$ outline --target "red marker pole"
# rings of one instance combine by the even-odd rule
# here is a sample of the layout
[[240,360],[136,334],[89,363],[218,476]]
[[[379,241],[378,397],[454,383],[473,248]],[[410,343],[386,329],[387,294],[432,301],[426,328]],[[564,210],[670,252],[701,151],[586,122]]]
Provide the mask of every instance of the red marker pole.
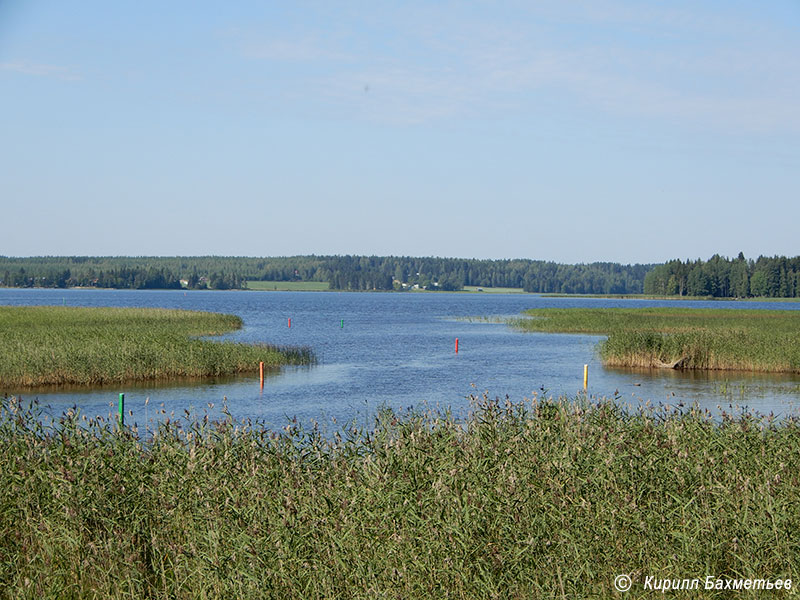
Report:
[[263,361],[259,363],[260,382],[260,386],[262,390],[264,386],[264,363]]
[[457,355],[458,351],[458,347],[459,343],[458,338],[455,338],[455,352]]
[[291,318],[289,318],[288,321],[288,327],[291,328]]

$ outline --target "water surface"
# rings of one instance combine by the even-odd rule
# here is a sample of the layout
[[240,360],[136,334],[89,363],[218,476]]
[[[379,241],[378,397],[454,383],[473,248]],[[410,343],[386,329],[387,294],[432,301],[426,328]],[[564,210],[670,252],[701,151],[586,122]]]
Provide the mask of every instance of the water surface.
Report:
[[[76,404],[88,416],[113,414],[119,392],[126,393],[126,407],[134,413],[128,420],[143,423],[152,420],[160,409],[180,417],[186,411],[218,415],[224,399],[233,417],[263,420],[279,427],[289,418],[346,421],[354,419],[368,422],[377,407],[448,406],[464,411],[471,393],[520,399],[538,394],[574,396],[582,388],[583,364],[589,364],[589,394],[595,397],[614,396],[627,403],[698,404],[715,412],[742,404],[763,413],[799,414],[800,376],[772,376],[741,373],[685,373],[676,371],[605,369],[594,351],[602,336],[518,332],[502,323],[468,318],[517,316],[527,308],[676,306],[674,301],[584,298],[551,298],[525,294],[161,291],[0,289],[0,304],[182,308],[238,314],[244,321],[244,329],[222,337],[237,341],[311,346],[319,361],[316,366],[284,369],[269,376],[262,391],[255,376],[141,385],[117,385],[94,389],[68,388],[1,391],[38,399],[56,414]],[[681,307],[800,309],[796,302],[680,301]],[[459,338],[459,354],[454,353],[455,338]]]

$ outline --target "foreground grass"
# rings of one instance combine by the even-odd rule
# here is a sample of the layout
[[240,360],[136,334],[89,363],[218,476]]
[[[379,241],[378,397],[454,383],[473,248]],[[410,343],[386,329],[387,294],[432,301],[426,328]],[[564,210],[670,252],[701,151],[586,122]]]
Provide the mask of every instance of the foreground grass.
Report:
[[536,309],[525,311],[527,318],[514,320],[512,324],[527,331],[606,334],[608,338],[599,346],[603,362],[610,366],[637,367],[661,367],[714,370],[737,370],[796,373],[800,372],[800,311],[666,308],[604,309]]
[[55,384],[93,384],[178,377],[199,377],[257,371],[260,360],[269,366],[306,363],[313,358],[309,350],[250,345],[192,339],[196,336],[217,335],[241,328],[241,319],[233,315],[161,309],[47,307],[20,307],[0,306],[0,385],[7,388]]
[[263,281],[251,280],[247,282],[247,289],[265,291],[326,291],[330,289],[330,282],[302,281]]
[[[102,422],[68,415],[53,427],[6,399],[0,411],[0,591],[5,597],[24,598],[573,598],[618,598],[612,586],[615,575],[630,574],[635,584],[630,597],[642,597],[644,578],[740,577],[800,579],[800,477],[800,424],[792,419],[777,424],[746,415],[715,422],[704,412],[624,412],[614,405],[560,401],[503,403],[483,398],[465,423],[445,413],[382,413],[370,431],[348,428],[328,437],[290,422],[280,434],[252,424],[200,419],[183,426],[165,421],[146,443],[133,431],[119,432]],[[725,592],[690,591],[670,594],[675,598],[726,597]],[[736,597],[761,597],[753,592],[739,592]]]

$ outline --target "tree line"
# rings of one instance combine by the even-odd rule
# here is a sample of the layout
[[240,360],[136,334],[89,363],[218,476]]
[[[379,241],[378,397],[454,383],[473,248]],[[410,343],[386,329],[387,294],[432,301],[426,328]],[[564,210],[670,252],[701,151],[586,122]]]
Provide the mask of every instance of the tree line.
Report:
[[245,287],[245,281],[234,268],[217,265],[212,269],[198,270],[198,264],[191,264],[191,260],[180,265],[172,265],[172,260],[153,257],[135,259],[129,258],[53,257],[16,258],[0,257],[0,286],[11,287],[41,287],[52,288],[85,287],[128,289],[239,289]]
[[634,294],[643,292],[644,278],[651,265],[626,265],[604,262],[572,265],[524,259],[506,260],[489,260],[424,257],[364,256],[310,256],[256,258],[248,257],[0,257],[0,285],[10,287],[84,287],[142,289],[244,289],[248,280],[271,281],[325,281],[335,290],[401,290],[422,289],[448,291],[461,290],[465,286],[522,288],[526,291],[544,293]]
[[776,297],[792,298],[800,296],[800,257],[789,258],[782,256],[767,257],[759,256],[757,260],[747,259],[741,251],[735,260],[715,255],[707,261],[697,260],[684,262],[677,260],[654,266],[646,275],[644,281],[644,293],[658,295],[700,296],[744,298],[749,297]]
[[649,269],[650,265],[622,265],[615,263],[598,263],[573,265],[524,259],[504,260],[488,260],[444,258],[339,256],[330,258],[328,265],[331,288],[360,290],[377,289],[381,290],[419,288],[450,291],[462,289],[466,286],[522,288],[526,291],[542,293],[628,294],[642,293],[644,276]]
[[462,289],[466,286],[523,288],[526,292],[577,294],[635,294],[724,297],[800,297],[800,257],[789,258],[781,256],[746,259],[741,252],[734,260],[716,255],[707,260],[675,260],[655,265],[610,263],[568,264],[526,259],[492,260],[427,257],[363,256],[225,257],[0,257],[0,287],[84,287],[142,289],[243,289],[248,281],[327,281],[333,290],[403,290],[420,289],[451,291]]

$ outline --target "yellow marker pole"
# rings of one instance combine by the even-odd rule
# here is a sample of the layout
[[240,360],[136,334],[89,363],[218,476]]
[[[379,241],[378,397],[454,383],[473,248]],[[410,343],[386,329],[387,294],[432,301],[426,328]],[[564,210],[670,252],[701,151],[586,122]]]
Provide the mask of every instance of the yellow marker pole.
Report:
[[584,376],[583,383],[584,391],[586,391],[588,386],[588,364],[584,364]]

